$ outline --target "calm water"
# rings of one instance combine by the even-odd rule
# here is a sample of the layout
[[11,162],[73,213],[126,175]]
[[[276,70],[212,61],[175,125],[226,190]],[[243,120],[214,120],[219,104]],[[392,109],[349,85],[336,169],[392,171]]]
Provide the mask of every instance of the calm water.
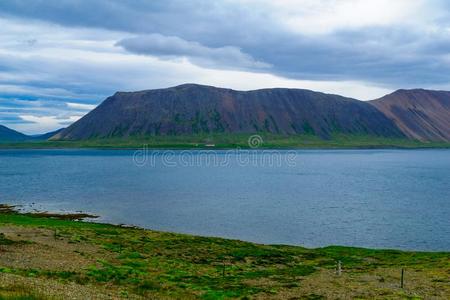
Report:
[[219,152],[213,157],[223,165],[219,166],[205,158],[204,153],[170,152],[168,156],[150,151],[147,162],[138,156],[133,160],[133,151],[71,150],[0,150],[0,203],[23,204],[27,207],[56,211],[73,211],[82,210],[100,215],[104,221],[139,225],[151,229],[227,237],[266,243],[294,244],[315,247],[333,244],[371,247],[428,250],[450,250],[450,150],[322,150],[281,152],[274,155],[275,159],[272,164],[264,159],[262,152],[237,153]]

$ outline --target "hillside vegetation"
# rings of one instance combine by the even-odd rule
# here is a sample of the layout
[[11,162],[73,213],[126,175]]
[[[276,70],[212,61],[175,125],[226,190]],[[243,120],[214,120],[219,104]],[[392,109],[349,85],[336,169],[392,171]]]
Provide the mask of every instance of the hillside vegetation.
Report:
[[[122,138],[96,138],[84,140],[65,140],[37,141],[25,143],[0,143],[0,148],[8,149],[21,148],[41,148],[45,149],[60,148],[89,148],[112,149],[140,149],[144,147],[160,149],[246,149],[250,148],[249,141],[256,135],[246,134],[198,134],[194,135],[162,136],[137,136]],[[263,133],[258,133],[256,138],[259,142],[254,149],[313,149],[317,148],[334,149],[357,148],[367,149],[368,148],[450,148],[450,142],[424,142],[399,138],[390,138],[376,137],[365,135],[354,135],[334,134],[328,139],[323,139],[317,136],[304,134],[300,135],[285,136]]]

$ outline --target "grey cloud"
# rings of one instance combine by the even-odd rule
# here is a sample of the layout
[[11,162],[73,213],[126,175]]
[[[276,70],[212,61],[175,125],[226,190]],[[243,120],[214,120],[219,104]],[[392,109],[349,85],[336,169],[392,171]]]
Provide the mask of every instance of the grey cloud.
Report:
[[17,113],[38,115],[39,116],[44,116],[49,114],[53,115],[64,116],[68,113],[73,114],[73,113],[84,114],[86,113],[86,109],[81,106],[88,104],[77,104],[80,106],[68,106],[66,102],[63,102],[59,99],[45,99],[45,98],[34,100],[24,100],[19,97],[15,98],[8,98],[0,97],[0,111],[3,113],[12,113],[17,114]]
[[210,67],[232,68],[243,69],[252,69],[267,68],[271,65],[256,60],[248,54],[242,52],[239,48],[231,46],[218,47],[218,48],[207,47],[197,42],[187,41],[178,37],[172,36],[166,36],[158,34],[147,35],[123,39],[116,44],[131,52],[166,57],[187,57],[193,63],[201,66]]
[[[420,85],[426,87],[432,84],[441,84],[450,82],[450,65],[446,59],[450,50],[448,30],[450,5],[447,1],[435,0],[429,4],[443,8],[440,17],[435,20],[438,31],[432,34],[413,28],[402,27],[398,25],[361,28],[350,31],[335,32],[318,36],[306,36],[288,31],[264,13],[263,5],[238,5],[229,1],[173,0],[164,1],[82,0],[38,0],[34,1],[16,0],[13,1],[0,1],[0,15],[42,20],[68,26],[91,27],[122,31],[137,34],[137,38],[119,41],[120,45],[130,51],[161,56],[186,56],[193,62],[201,65],[240,68],[243,64],[246,69],[260,70],[259,61],[271,65],[270,72],[281,76],[298,79],[333,80],[355,80],[371,82],[379,85],[408,87]],[[241,63],[228,64],[234,60]],[[166,45],[174,45],[173,50]],[[159,39],[165,42],[154,43]],[[179,38],[166,38],[171,36]]]
[[426,87],[435,84],[444,84],[450,82],[450,64],[445,61],[449,52],[444,45],[448,45],[449,36],[444,33],[436,34],[432,36],[406,28],[375,27],[362,29],[355,31],[342,31],[324,36],[299,36],[295,39],[281,35],[273,39],[268,38],[265,42],[264,47],[250,47],[245,50],[260,59],[266,61],[274,66],[271,71],[283,76],[294,78],[305,78],[319,80],[362,80],[388,86],[405,87],[403,88],[422,86]]
[[[220,44],[224,38],[230,36],[234,38],[246,35],[246,28],[253,28],[261,24],[259,18],[254,22],[252,12],[249,8],[230,5],[225,2],[196,0],[187,1],[179,0],[157,1],[135,0],[131,1],[113,0],[37,0],[33,1],[21,0],[10,0],[8,1],[0,1],[0,15],[35,19],[47,21],[67,26],[93,27],[137,33],[153,33],[157,32],[166,35],[180,35],[189,40],[195,40],[201,35],[212,42],[216,41]],[[248,25],[236,30],[235,24]],[[243,18],[236,19],[237,15]]]

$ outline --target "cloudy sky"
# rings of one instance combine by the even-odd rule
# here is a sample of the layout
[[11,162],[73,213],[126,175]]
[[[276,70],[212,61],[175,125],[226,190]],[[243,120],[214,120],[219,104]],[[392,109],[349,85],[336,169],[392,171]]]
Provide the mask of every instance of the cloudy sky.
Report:
[[443,0],[246,0],[188,0],[135,1],[117,0],[0,0],[0,124],[31,134],[40,133],[66,126],[82,116],[115,91],[128,91],[167,87],[189,82],[246,90],[267,87],[283,87],[304,88],[339,94],[364,100],[377,98],[396,89],[417,87],[450,90],[450,4]]

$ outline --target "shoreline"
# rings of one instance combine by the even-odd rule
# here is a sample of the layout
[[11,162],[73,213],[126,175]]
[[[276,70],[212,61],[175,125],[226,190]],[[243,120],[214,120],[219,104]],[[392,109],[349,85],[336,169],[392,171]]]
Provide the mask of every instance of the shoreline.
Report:
[[[229,239],[181,234],[92,222],[76,221],[55,215],[29,215],[12,212],[8,206],[2,205],[0,212],[0,298],[13,299],[21,297],[28,299],[63,298],[80,299],[90,298],[145,299],[286,299],[300,296],[305,299],[364,298],[426,298],[435,297],[448,298],[450,294],[450,281],[448,277],[450,252],[426,252],[372,249],[334,246],[310,249],[298,246],[259,244]],[[403,269],[406,273],[406,283],[403,289],[400,285],[400,274]]]
[[419,249],[411,249],[391,247],[376,247],[355,245],[330,244],[318,246],[305,246],[304,244],[276,243],[264,242],[247,239],[242,239],[235,237],[228,237],[226,236],[202,234],[193,232],[185,232],[148,228],[133,224],[123,223],[117,223],[100,220],[102,216],[92,213],[79,210],[75,211],[53,211],[33,209],[20,209],[25,205],[21,204],[10,204],[0,203],[0,217],[5,214],[12,214],[21,215],[34,218],[40,218],[65,221],[71,221],[117,227],[126,229],[129,228],[140,230],[156,232],[164,234],[172,234],[203,238],[222,239],[248,243],[265,246],[298,247],[311,250],[315,250],[330,247],[355,248],[379,251],[398,251],[408,253],[448,253],[450,256],[450,249],[441,250]]
[[[147,147],[144,149],[151,151],[161,150],[164,151],[187,151],[185,150],[194,151],[213,151],[217,150],[222,151],[232,150],[253,151],[265,151],[263,150],[272,151],[277,150],[286,151],[309,150],[429,150],[446,150],[450,149],[450,144],[443,146],[420,146],[416,147],[400,146],[363,146],[345,147],[347,146],[337,147],[263,147],[257,148],[245,147],[151,147]],[[144,144],[139,147],[105,147],[101,146],[77,147],[30,147],[26,146],[22,147],[9,146],[3,147],[0,142],[0,151],[3,150],[119,150],[142,150],[146,145]]]
[[219,239],[229,240],[265,246],[298,247],[311,250],[315,250],[330,247],[356,248],[369,250],[382,251],[397,251],[404,252],[427,253],[446,253],[450,254],[450,249],[446,250],[430,250],[404,249],[384,247],[378,248],[379,247],[352,246],[331,244],[317,247],[310,247],[299,244],[268,243],[245,240],[237,238],[209,235],[205,235],[172,231],[161,230],[157,230],[132,224],[118,223],[100,221],[96,221],[102,216],[82,211],[70,212],[42,211],[34,209],[32,210],[25,210],[17,209],[18,207],[22,207],[24,205],[13,205],[0,203],[0,219],[3,214],[13,214],[36,218],[50,219],[64,221],[71,221],[117,227],[127,229],[133,229],[157,232],[164,234],[169,234],[184,235],[193,237]]
[[35,141],[13,142],[0,142],[0,149],[54,149],[58,148],[69,149],[77,148],[90,149],[123,149],[136,150],[144,147],[148,149],[185,150],[191,150],[195,149],[204,150],[255,149],[334,149],[397,149],[450,148],[450,142],[440,141],[429,142],[400,138],[387,138],[378,136],[333,134],[327,139],[318,136],[305,134],[287,136],[257,132],[253,134],[212,134],[160,136],[133,136],[125,138],[94,138],[85,140]]
[[238,238],[214,235],[207,235],[190,232],[183,232],[148,228],[137,225],[124,223],[117,223],[105,221],[98,221],[102,216],[93,213],[81,211],[80,210],[74,211],[63,212],[32,209],[21,209],[24,204],[10,204],[0,203],[0,215],[7,213],[27,216],[35,218],[44,218],[67,221],[73,221],[111,226],[116,226],[122,228],[132,228],[142,230],[146,230],[163,233],[164,234],[176,234],[197,237],[230,240],[266,246],[299,247],[311,250],[333,247],[356,248],[371,250],[390,251],[412,252],[419,253],[450,253],[450,249],[440,250],[405,249],[392,247],[375,247],[355,245],[349,245],[331,244],[319,246],[306,246],[303,244],[271,243],[261,242]]

